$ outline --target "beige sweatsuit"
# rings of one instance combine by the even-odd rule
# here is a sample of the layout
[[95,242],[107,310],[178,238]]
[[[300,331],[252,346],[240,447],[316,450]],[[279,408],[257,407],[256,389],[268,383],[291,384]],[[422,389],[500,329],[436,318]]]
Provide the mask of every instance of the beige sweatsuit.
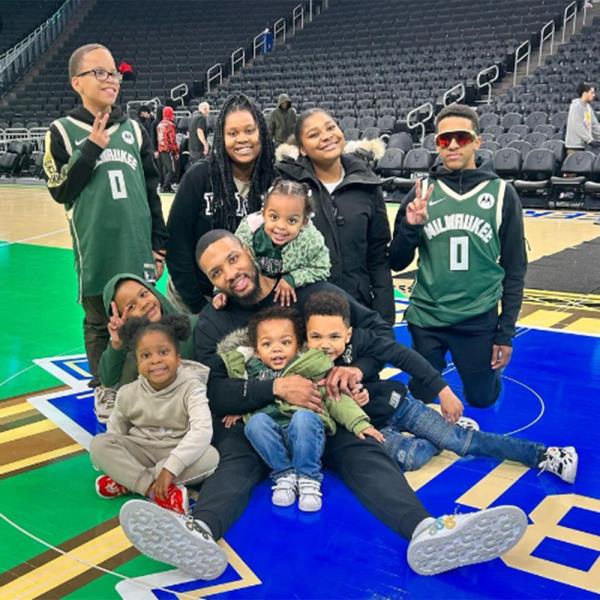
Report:
[[164,390],[156,391],[141,374],[136,381],[119,388],[115,406],[107,424],[107,433],[98,435],[91,440],[90,453],[93,464],[117,482],[128,489],[144,495],[163,467],[175,475],[174,480],[181,483],[195,483],[206,478],[216,469],[219,459],[218,451],[210,445],[212,437],[212,421],[206,393],[206,384],[210,370],[202,364],[183,359],[174,382]]

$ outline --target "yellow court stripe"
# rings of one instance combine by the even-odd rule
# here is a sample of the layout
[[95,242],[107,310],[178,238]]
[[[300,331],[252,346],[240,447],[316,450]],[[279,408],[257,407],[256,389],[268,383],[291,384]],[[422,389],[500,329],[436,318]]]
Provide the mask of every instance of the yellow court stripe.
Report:
[[530,314],[525,317],[518,320],[518,324],[522,326],[545,327],[551,327],[571,316],[571,313],[568,313],[539,309]]
[[417,491],[455,463],[460,457],[453,453],[444,450],[440,455],[436,456],[423,467],[415,471],[405,473],[406,479],[413,490]]
[[10,463],[0,465],[0,475],[8,473],[51,460],[77,452],[84,448],[78,444],[73,444],[55,450],[40,454],[24,459]]
[[57,429],[57,425],[48,419],[20,427],[19,427],[0,433],[0,444],[1,444],[45,432]]
[[401,370],[396,368],[387,367],[383,369],[382,369],[380,373],[380,379],[381,379],[385,380],[390,378],[403,372]]
[[577,332],[581,333],[596,334],[600,334],[600,319],[589,318],[587,317],[582,317],[571,323],[564,328],[564,330]]
[[26,600],[36,598],[69,581],[87,571],[91,567],[81,563],[77,559],[96,565],[100,564],[131,547],[130,543],[119,526],[75,548],[69,552],[46,563],[0,588],[0,598],[19,598],[19,600]]
[[484,509],[488,507],[507,491],[507,490],[530,469],[523,465],[513,462],[507,461],[502,463],[495,468],[487,475],[456,500],[457,503],[479,509]]
[[4,408],[0,408],[0,419],[8,417],[33,410],[35,410],[33,406],[27,402],[22,402],[22,403],[11,406]]

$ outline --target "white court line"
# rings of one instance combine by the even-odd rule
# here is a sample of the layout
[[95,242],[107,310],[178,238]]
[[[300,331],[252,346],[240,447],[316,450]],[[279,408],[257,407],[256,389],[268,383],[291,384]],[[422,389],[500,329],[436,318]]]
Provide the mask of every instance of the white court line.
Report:
[[[131,585],[148,591],[157,590],[167,592],[171,595],[176,594],[171,590],[154,586],[150,586],[141,581],[137,578],[128,577],[114,571],[109,570],[72,555],[71,552],[67,552],[45,541],[19,525],[4,514],[0,512],[0,519],[4,520],[7,524],[31,539],[51,550],[91,569],[98,570],[105,574],[113,576],[123,581],[128,581]],[[199,600],[198,595],[193,595],[183,592],[177,592],[176,595],[182,598],[190,598],[195,600]],[[152,597],[157,598],[153,594]]]
[[60,233],[68,232],[68,228],[64,228],[62,229],[53,231],[22,239],[9,242],[1,243],[0,247],[3,247],[15,244],[27,242],[51,236]]

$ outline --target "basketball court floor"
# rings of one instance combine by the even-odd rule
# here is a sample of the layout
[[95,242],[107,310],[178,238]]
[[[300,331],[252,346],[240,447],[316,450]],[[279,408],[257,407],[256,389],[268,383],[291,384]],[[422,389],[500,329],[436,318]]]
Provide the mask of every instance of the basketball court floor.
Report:
[[[86,449],[96,428],[81,335],[82,310],[76,305],[76,283],[66,219],[62,207],[53,202],[43,186],[1,185],[0,190],[0,290],[0,599],[57,598],[99,599],[236,598],[551,598],[591,598],[600,596],[600,434],[600,226],[593,224],[598,215],[572,211],[525,211],[530,267],[512,362],[503,374],[504,389],[497,405],[482,411],[466,407],[466,415],[475,418],[484,430],[524,437],[552,445],[575,445],[580,457],[578,478],[574,486],[511,462],[458,457],[446,451],[407,478],[432,514],[470,511],[507,503],[516,504],[528,514],[530,524],[523,540],[501,559],[430,578],[417,576],[408,568],[405,558],[407,544],[368,513],[333,473],[325,472],[323,511],[304,515],[295,508],[279,509],[271,505],[268,481],[258,486],[244,515],[220,542],[230,557],[224,576],[213,582],[192,581],[186,575],[140,555],[128,542],[118,524],[118,511],[126,499],[106,501],[95,496],[93,471]],[[404,273],[396,277],[399,340],[409,343],[402,316],[411,279]],[[445,376],[458,393],[463,391],[451,365]],[[384,370],[382,377],[405,377],[392,369]],[[163,203],[166,215],[172,198],[166,196]],[[391,220],[397,208],[390,204]]]

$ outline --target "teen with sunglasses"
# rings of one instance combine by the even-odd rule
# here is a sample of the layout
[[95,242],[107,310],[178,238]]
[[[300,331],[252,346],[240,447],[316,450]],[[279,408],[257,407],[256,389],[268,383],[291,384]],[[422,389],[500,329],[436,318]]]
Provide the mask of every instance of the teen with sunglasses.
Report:
[[[400,272],[413,261],[417,247],[419,251],[418,268],[406,317],[414,348],[441,372],[446,366],[445,354],[449,351],[463,383],[466,401],[474,407],[488,407],[496,401],[501,389],[501,371],[510,361],[516,322],[522,301],[527,261],[524,236],[521,202],[514,188],[495,175],[490,163],[476,164],[475,153],[480,144],[478,115],[473,109],[463,105],[451,105],[440,112],[436,120],[436,145],[442,165],[434,166],[426,181],[417,181],[402,203],[396,218],[394,235],[390,249],[390,265]],[[410,390],[418,398],[429,403],[434,398],[412,381]],[[449,419],[455,422],[462,414],[461,406]]]

